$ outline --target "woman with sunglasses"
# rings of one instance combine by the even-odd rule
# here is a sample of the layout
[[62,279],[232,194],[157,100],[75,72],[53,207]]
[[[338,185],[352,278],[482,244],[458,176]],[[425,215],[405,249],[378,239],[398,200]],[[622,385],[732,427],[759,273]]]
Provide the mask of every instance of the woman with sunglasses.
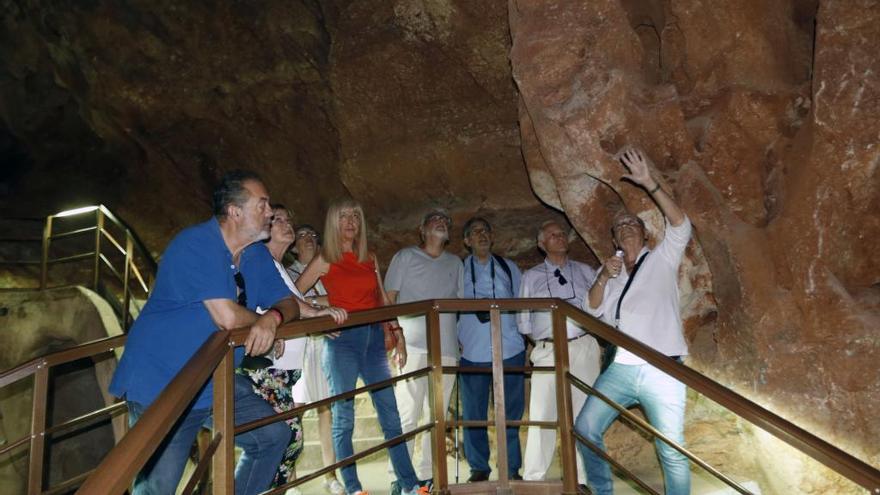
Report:
[[[330,397],[329,385],[322,368],[322,360],[325,338],[324,334],[310,335],[306,342],[303,363],[303,375],[294,387],[293,398],[298,403],[308,403],[323,400]],[[296,227],[293,251],[297,258],[287,269],[294,281],[298,280],[308,264],[316,255],[320,246],[319,236],[314,227],[305,224]],[[331,433],[332,420],[330,406],[326,405],[317,408],[318,422],[318,433],[323,463],[329,465],[335,463],[335,457]],[[307,302],[314,307],[319,308],[328,305],[327,293],[320,279],[310,290],[304,293]],[[336,476],[336,472],[331,471],[325,475],[323,486],[326,492],[332,495],[345,495],[345,489]]]
[[[326,216],[323,247],[307,266],[295,285],[302,291],[307,291],[320,279],[327,291],[330,304],[351,311],[367,310],[384,305],[376,258],[368,249],[364,215],[361,205],[352,200],[338,200],[331,205]],[[353,390],[359,376],[367,385],[389,379],[391,375],[385,348],[384,330],[381,324],[370,324],[349,328],[325,342],[323,363],[332,396]],[[354,400],[348,399],[334,402],[332,406],[332,428],[336,459],[341,460],[353,455]],[[389,386],[370,392],[385,438],[389,439],[403,434],[393,388]],[[393,468],[405,495],[427,492],[427,488],[420,488],[405,443],[398,443],[388,449]],[[347,493],[358,495],[366,495],[358,478],[356,466],[352,464],[340,469]],[[405,365],[405,345],[402,333],[397,329],[398,342],[396,347],[398,366]]]

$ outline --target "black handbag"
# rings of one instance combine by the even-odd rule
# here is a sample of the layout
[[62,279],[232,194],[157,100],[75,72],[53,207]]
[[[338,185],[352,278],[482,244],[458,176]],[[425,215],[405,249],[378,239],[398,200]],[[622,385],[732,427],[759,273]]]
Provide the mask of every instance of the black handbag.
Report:
[[[649,253],[647,251],[637,262],[634,266],[633,270],[618,300],[615,313],[615,329],[619,330],[619,326],[621,306],[623,299],[630,287],[640,267]],[[603,345],[603,352],[600,373],[604,372],[613,362],[617,352],[617,346],[607,341]]]

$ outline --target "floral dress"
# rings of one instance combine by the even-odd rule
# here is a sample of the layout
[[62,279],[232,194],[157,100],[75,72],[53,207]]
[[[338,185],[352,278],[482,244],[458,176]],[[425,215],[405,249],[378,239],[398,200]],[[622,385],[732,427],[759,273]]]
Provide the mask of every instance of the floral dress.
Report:
[[[292,388],[300,378],[302,373],[301,369],[289,370],[270,368],[250,369],[238,368],[235,372],[249,378],[253,385],[254,392],[268,402],[278,414],[291,410],[294,406],[292,395]],[[286,420],[292,432],[290,443],[287,448],[273,480],[272,487],[277,487],[292,481],[295,462],[304,448],[304,438],[300,418],[296,417]]]

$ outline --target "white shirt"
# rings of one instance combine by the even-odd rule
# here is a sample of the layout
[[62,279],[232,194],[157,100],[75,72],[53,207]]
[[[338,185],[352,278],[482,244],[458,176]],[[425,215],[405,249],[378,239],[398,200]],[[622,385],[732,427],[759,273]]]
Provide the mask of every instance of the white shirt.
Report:
[[[595,279],[596,273],[594,269],[587,264],[572,260],[568,260],[561,266],[557,266],[545,258],[544,262],[528,270],[523,274],[520,289],[520,298],[539,298],[552,297],[561,299],[577,307],[581,307],[588,291]],[[523,311],[518,314],[520,334],[531,334],[533,340],[552,339],[552,321],[549,311]],[[569,339],[581,336],[585,333],[583,329],[571,320],[567,320],[567,335]]]
[[[292,370],[303,368],[304,352],[307,336],[285,340],[285,349],[283,354],[280,358],[274,359],[272,367],[276,369]],[[285,283],[297,299],[304,300],[303,296],[295,286],[290,276],[287,271],[277,260],[273,260],[278,271]],[[266,311],[257,307],[257,312],[262,314]]]
[[[692,230],[690,220],[686,218],[680,226],[674,228],[667,220],[665,237],[651,252],[644,248],[639,256],[648,253],[622,302],[619,322],[614,321],[617,303],[629,277],[624,266],[618,277],[609,279],[605,288],[602,301],[598,308],[590,309],[588,299],[584,303],[585,311],[613,327],[617,326],[621,331],[668,356],[687,355],[688,349],[683,334],[680,313],[678,283],[678,270]],[[614,361],[623,364],[644,364],[646,361],[619,347]]]

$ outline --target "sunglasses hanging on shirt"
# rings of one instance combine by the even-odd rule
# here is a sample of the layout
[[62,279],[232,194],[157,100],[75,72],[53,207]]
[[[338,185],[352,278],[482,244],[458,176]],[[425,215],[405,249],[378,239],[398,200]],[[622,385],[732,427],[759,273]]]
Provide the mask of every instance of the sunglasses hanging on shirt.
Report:
[[241,272],[235,272],[234,278],[236,285],[238,289],[237,302],[240,306],[245,307],[247,306],[247,298],[244,278]]
[[[569,284],[569,279],[568,281],[558,267],[553,273],[553,276],[556,277],[559,286],[564,286]],[[553,292],[550,286],[549,270],[545,270],[545,274],[547,285],[548,292],[551,298],[557,296],[553,294]],[[571,290],[571,296],[563,299],[567,301],[575,299],[576,295],[573,282],[572,282],[570,286]],[[574,269],[570,268],[570,275],[573,281],[573,270]]]

